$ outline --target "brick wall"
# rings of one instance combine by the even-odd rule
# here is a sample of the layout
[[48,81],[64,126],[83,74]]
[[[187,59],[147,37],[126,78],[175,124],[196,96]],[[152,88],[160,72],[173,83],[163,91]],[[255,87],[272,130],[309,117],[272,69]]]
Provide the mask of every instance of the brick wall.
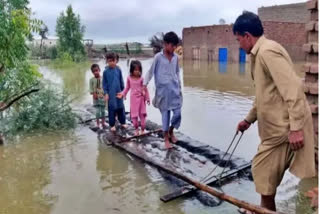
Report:
[[305,27],[307,34],[307,42],[303,45],[303,49],[307,54],[306,58],[306,62],[303,68],[303,72],[305,73],[305,92],[311,108],[314,123],[314,127],[316,140],[315,145],[316,151],[316,155],[317,169],[318,167],[318,109],[318,0],[312,0],[307,2],[307,8],[310,15],[309,21],[307,23]]
[[293,61],[304,61],[306,55],[302,48],[303,44],[305,44],[307,40],[307,35],[305,29],[305,24],[301,23],[280,22],[268,21],[263,21],[263,24],[265,35],[268,39],[274,40],[281,44],[288,52]]
[[271,21],[284,22],[305,23],[309,20],[309,14],[307,10],[306,9],[306,3],[297,3],[297,4],[277,5],[279,6],[264,7],[258,8],[258,14],[261,20],[264,21]]
[[219,48],[224,48],[224,47],[228,48],[228,60],[233,61],[238,61],[239,53],[239,45],[235,39],[233,34],[231,25],[215,25],[211,26],[206,26],[186,28],[183,29],[183,43],[184,59],[193,59],[193,48],[200,48],[200,60],[210,60],[208,59],[218,60]]
[[[238,62],[239,58],[239,45],[234,36],[232,30],[232,25],[214,25],[210,26],[206,26],[186,28],[183,29],[183,43],[184,59],[190,59],[194,58],[193,49],[200,49],[200,60],[218,60],[219,48],[228,48],[228,61]],[[277,41],[284,46],[294,61],[305,61],[305,53],[302,49],[302,45],[306,43],[306,37],[305,24],[297,23],[269,22],[263,22],[265,34],[267,38]]]

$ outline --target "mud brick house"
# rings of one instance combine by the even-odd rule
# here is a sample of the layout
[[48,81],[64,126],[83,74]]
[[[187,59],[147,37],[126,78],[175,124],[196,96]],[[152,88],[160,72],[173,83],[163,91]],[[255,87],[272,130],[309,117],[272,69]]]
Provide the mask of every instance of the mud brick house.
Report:
[[[258,14],[262,21],[264,27],[265,35],[268,38],[277,41],[285,47],[294,61],[304,61],[306,56],[306,55],[302,48],[303,44],[305,44],[307,40],[307,34],[305,30],[305,26],[309,16],[308,10],[306,8],[306,3],[300,3],[298,4],[293,4],[258,8]],[[221,61],[244,62],[248,60],[244,51],[239,49],[239,45],[235,39],[232,30],[232,25],[212,25],[210,26],[204,26],[184,28],[183,31],[183,43],[184,59],[206,60],[213,61]]]

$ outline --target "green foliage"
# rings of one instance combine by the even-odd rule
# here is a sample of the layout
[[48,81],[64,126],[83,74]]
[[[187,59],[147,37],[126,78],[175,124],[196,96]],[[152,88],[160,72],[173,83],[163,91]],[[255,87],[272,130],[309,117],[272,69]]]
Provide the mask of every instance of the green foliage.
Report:
[[22,133],[27,132],[38,130],[60,130],[74,128],[76,124],[76,115],[72,112],[72,108],[70,106],[70,102],[69,96],[63,93],[59,92],[56,88],[52,87],[42,87],[40,91],[27,97],[23,98],[19,105],[7,112],[4,118],[0,123],[0,131],[7,135],[14,135],[18,133]]
[[[28,8],[28,0],[0,0],[0,93],[0,102],[9,103],[15,97],[23,92],[29,91],[35,84],[39,83],[42,76],[35,65],[31,65],[27,60],[28,52],[28,48],[26,44],[26,40],[31,38],[31,32],[39,32],[42,22],[31,18],[31,12]],[[7,109],[0,113],[0,133],[10,134],[14,135],[18,132],[28,131],[36,129],[50,129],[50,130],[71,128],[75,126],[75,116],[70,107],[70,101],[67,95],[57,92],[57,88],[47,88],[42,85],[42,90],[38,93],[29,95],[24,97]],[[57,51],[52,49],[52,55],[57,55]]]
[[31,11],[27,8],[28,0],[0,0],[0,65],[0,72],[5,69],[9,69],[14,68],[18,66],[20,62],[25,60],[27,56],[28,49],[25,42],[26,38],[30,38],[31,32],[37,32],[42,22],[38,20],[31,19]]
[[81,25],[80,16],[75,14],[70,4],[66,11],[66,15],[63,11],[57,19],[56,32],[59,38],[58,43],[58,53],[59,57],[66,57],[67,52],[72,58],[72,60],[78,62],[84,59],[85,55],[85,51],[84,46],[82,42],[84,33],[85,31],[85,27]]
[[42,58],[43,59],[56,59],[58,56],[58,51],[56,46],[49,47],[43,46],[41,51],[40,49],[40,46],[35,45],[31,43],[31,44],[28,45],[29,53],[29,58],[36,59]]
[[22,89],[27,88],[39,81],[39,78],[43,76],[38,72],[38,69],[36,65],[31,65],[27,62],[25,61],[19,64],[19,66],[15,68],[11,68],[9,72],[3,72],[0,76],[0,101],[7,101],[8,98],[14,95],[19,93]]
[[51,59],[56,59],[58,55],[58,51],[56,46],[52,46],[54,47],[50,47],[45,50],[48,50],[44,53],[46,53],[46,57],[50,58]]
[[58,62],[63,65],[65,65],[69,64],[73,62],[72,55],[71,57],[70,53],[66,52],[58,52]]

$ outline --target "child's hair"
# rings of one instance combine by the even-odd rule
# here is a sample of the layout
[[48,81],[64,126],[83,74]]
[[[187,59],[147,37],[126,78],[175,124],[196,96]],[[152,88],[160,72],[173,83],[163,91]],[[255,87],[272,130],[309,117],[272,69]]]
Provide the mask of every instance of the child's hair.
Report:
[[133,60],[132,62],[131,60],[130,67],[130,75],[132,76],[134,71],[136,68],[137,66],[140,71],[140,77],[142,73],[142,66],[140,61],[138,60]]
[[175,46],[179,44],[179,39],[176,33],[175,33],[171,31],[171,32],[166,33],[163,38],[164,42],[168,44],[170,44],[170,43]]
[[111,59],[112,60],[116,60],[116,54],[112,52],[106,54],[106,58],[107,60]]
[[116,54],[116,60],[118,63],[119,59],[119,56],[116,52],[115,56]]
[[92,64],[91,67],[91,71],[93,72],[95,68],[99,68],[100,69],[98,64]]

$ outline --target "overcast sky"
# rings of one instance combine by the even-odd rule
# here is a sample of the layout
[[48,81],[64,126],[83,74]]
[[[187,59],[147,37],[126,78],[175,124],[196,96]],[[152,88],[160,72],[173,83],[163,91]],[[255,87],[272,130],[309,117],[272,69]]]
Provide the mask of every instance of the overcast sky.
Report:
[[157,32],[165,32],[173,30],[181,37],[183,27],[219,24],[219,18],[224,18],[227,24],[233,23],[237,17],[244,10],[251,11],[257,13],[257,9],[262,6],[268,6],[304,2],[300,0],[232,0],[215,1],[211,0],[111,0],[54,0],[30,0],[30,5],[34,13],[36,18],[43,20],[49,28],[49,37],[55,36],[55,28],[57,16],[71,4],[76,14],[80,15],[82,24],[86,26],[85,38],[93,39],[95,43],[110,43],[139,41],[137,42],[147,43],[149,38]]

